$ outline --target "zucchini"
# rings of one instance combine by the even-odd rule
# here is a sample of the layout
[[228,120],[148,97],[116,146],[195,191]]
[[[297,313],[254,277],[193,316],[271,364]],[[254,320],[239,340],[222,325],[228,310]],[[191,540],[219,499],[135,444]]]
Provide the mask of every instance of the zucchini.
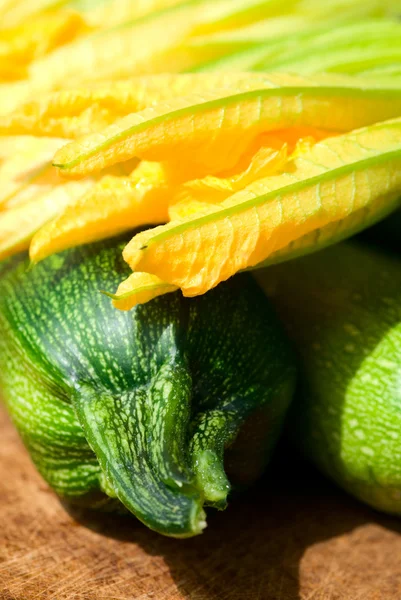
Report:
[[276,305],[296,345],[300,359],[300,387],[293,405],[289,428],[292,437],[305,454],[327,475],[353,495],[376,509],[393,514],[401,514],[401,258],[353,242],[335,246],[310,256],[267,269],[255,275]]
[[152,529],[169,536],[186,537],[200,533],[205,525],[204,504],[224,509],[230,489],[248,485],[262,473],[277,438],[293,392],[295,372],[293,353],[276,315],[251,277],[244,274],[197,299],[184,299],[178,292],[156,299],[129,312],[117,311],[99,289],[113,289],[130,271],[120,255],[127,237],[80,247],[49,258],[29,271],[25,254],[0,264],[0,380],[8,409],[37,468],[57,494],[74,503],[107,510],[127,509]]

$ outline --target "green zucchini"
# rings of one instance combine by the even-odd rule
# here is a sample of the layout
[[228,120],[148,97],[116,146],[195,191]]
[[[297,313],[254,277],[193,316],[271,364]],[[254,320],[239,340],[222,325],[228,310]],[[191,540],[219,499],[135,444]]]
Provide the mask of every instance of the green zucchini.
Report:
[[117,311],[99,289],[111,290],[131,272],[120,256],[126,240],[121,238],[81,247],[50,258],[29,271],[25,254],[0,264],[0,381],[8,409],[39,472],[59,495],[74,503],[111,510],[127,509],[149,527],[167,536],[186,537],[199,534],[205,525],[204,504],[224,509],[230,489],[247,486],[262,473],[279,432],[294,389],[295,366],[293,354],[283,330],[262,292],[249,275],[241,275],[198,299],[186,299],[174,292],[128,312]]
[[289,420],[289,430],[297,445],[321,470],[353,495],[375,508],[391,514],[401,514],[401,258],[355,243],[336,245],[322,252],[256,273],[257,278],[277,307],[298,350],[300,361],[300,385]]

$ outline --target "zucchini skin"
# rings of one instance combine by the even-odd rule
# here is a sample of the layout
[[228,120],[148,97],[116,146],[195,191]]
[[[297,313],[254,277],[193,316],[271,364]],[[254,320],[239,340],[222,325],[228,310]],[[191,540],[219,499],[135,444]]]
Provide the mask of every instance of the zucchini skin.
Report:
[[401,515],[401,258],[355,242],[335,246],[307,257],[269,269],[256,276],[276,306],[298,351],[300,362],[300,385],[290,413],[289,432],[296,444],[319,469],[360,500],[381,511]]
[[175,537],[188,537],[200,533],[205,525],[204,504],[224,509],[230,488],[249,484],[262,473],[278,435],[294,390],[295,368],[293,352],[273,310],[251,277],[242,274],[198,299],[184,299],[178,292],[156,299],[129,312],[117,311],[99,289],[111,290],[130,272],[120,255],[128,236],[74,249],[49,258],[31,270],[24,255],[0,264],[0,380],[8,409],[38,469],[57,494],[74,503],[110,510],[127,509],[153,530]]

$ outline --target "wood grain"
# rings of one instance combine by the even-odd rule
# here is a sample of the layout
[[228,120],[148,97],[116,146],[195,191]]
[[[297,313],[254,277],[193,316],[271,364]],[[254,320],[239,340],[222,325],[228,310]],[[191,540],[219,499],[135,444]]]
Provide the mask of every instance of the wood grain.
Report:
[[16,433],[1,408],[0,416],[0,600],[185,600],[401,600],[401,521],[380,516],[349,498],[300,461],[290,463],[283,448],[271,471],[260,484],[244,497],[235,501],[225,513],[209,515],[209,528],[200,538],[184,541],[166,539],[147,530],[134,519],[71,511],[62,506],[35,471]]

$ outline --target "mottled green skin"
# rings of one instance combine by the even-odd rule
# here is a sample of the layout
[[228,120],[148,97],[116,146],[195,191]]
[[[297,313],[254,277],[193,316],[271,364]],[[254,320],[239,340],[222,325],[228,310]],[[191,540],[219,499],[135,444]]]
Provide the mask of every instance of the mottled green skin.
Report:
[[307,257],[268,269],[258,275],[279,310],[290,335],[296,343],[300,358],[301,388],[293,405],[291,431],[295,440],[313,462],[325,473],[358,498],[376,508],[389,513],[401,514],[401,259],[355,243],[339,245]]
[[[97,506],[122,504],[150,527],[166,535],[185,537],[199,533],[204,525],[203,504],[224,507],[230,486],[222,463],[226,447],[232,484],[247,484],[263,470],[292,395],[294,382],[294,361],[287,339],[262,292],[247,274],[240,276],[197,299],[185,299],[177,293],[162,297],[128,312],[117,311],[99,289],[112,290],[130,272],[120,256],[126,240],[110,240],[51,257],[28,272],[25,256],[0,265],[0,377],[9,410],[41,474],[59,494],[72,501]],[[256,415],[264,427],[248,425]]]

